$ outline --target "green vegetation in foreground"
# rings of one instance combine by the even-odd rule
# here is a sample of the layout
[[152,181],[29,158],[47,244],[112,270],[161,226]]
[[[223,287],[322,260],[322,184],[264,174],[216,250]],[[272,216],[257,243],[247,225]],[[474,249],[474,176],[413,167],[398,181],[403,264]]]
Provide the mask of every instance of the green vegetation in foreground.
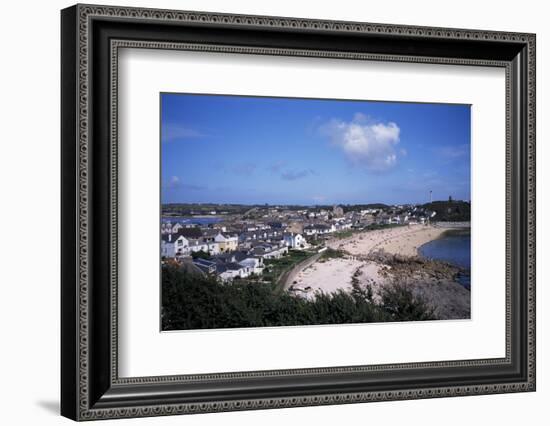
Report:
[[372,301],[372,293],[355,286],[351,294],[340,291],[330,294],[320,294],[313,300],[308,300],[285,293],[281,294],[274,293],[269,284],[255,283],[240,281],[222,284],[214,277],[193,275],[172,266],[165,266],[162,272],[162,330],[229,328],[357,323],[426,320],[433,319],[433,312],[406,287],[397,285],[389,286],[382,296],[382,304],[378,305]]

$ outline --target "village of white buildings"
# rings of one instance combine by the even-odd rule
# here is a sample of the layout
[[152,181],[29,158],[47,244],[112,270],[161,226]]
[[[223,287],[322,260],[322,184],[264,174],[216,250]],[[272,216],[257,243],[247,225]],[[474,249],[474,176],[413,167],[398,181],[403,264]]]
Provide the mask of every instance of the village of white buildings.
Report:
[[[312,256],[327,249],[327,242],[339,238],[343,238],[357,232],[383,227],[420,225],[427,224],[436,213],[421,205],[398,205],[394,206],[374,205],[375,207],[362,208],[355,206],[310,207],[264,206],[255,206],[237,213],[223,211],[223,204],[210,211],[201,211],[199,216],[190,215],[186,218],[164,215],[161,225],[161,258],[164,263],[175,263],[194,273],[214,275],[224,282],[243,278],[262,276],[273,262],[293,253],[302,252]],[[205,216],[216,221],[205,221],[206,225],[199,225],[191,219]],[[296,259],[301,260],[308,257],[303,256]]]

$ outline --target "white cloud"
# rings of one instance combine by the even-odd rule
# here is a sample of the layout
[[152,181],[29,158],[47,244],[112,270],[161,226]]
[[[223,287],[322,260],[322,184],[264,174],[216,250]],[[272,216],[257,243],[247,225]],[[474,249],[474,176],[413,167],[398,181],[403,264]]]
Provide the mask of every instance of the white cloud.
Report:
[[353,121],[357,123],[367,123],[370,119],[370,117],[364,113],[358,112],[354,114],[354,116]]
[[400,138],[400,129],[396,123],[392,122],[385,123],[379,122],[374,122],[362,113],[356,113],[352,121],[348,122],[337,120],[333,120],[322,127],[322,131],[329,137],[332,143],[342,149],[347,159],[354,165],[365,168],[368,171],[379,172],[388,170],[396,166],[398,154],[396,150],[396,146],[399,142]]
[[180,177],[176,176],[172,176],[167,180],[163,183],[163,189],[168,190],[173,190],[180,189],[198,191],[204,190],[207,188],[200,185],[190,184],[186,184],[181,181]]
[[181,182],[180,178],[177,176],[171,176],[165,186],[170,189],[172,188],[176,188],[180,186]]
[[180,124],[172,123],[165,123],[162,128],[162,142],[169,142],[186,139],[191,139],[202,138],[206,136],[205,134],[197,130]]

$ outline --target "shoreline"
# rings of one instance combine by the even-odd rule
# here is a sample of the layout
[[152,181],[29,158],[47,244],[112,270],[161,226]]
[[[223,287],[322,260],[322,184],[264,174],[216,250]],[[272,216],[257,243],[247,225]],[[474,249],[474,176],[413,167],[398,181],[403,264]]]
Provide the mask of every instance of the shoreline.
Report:
[[319,293],[332,293],[338,291],[351,292],[354,285],[359,285],[365,289],[370,288],[373,292],[375,300],[380,300],[384,287],[398,283],[409,286],[417,296],[433,307],[439,319],[461,319],[470,317],[470,292],[454,279],[461,269],[457,266],[426,258],[419,254],[419,248],[424,244],[442,237],[450,229],[441,227],[418,225],[362,232],[345,239],[328,241],[326,246],[346,253],[342,258],[318,260],[297,273],[290,291],[297,296],[312,299]]
[[407,225],[387,229],[367,231],[362,232],[345,239],[328,241],[327,246],[333,249],[344,251],[355,256],[367,256],[376,251],[383,250],[391,254],[395,254],[405,256],[418,256],[420,246],[438,238],[448,230],[447,228],[428,225]]

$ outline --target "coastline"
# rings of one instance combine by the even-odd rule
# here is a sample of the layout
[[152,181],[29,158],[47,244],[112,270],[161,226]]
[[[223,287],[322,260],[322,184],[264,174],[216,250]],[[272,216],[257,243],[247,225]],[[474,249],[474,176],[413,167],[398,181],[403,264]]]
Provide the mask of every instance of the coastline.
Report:
[[379,230],[365,231],[345,239],[337,240],[332,240],[327,243],[328,247],[338,250],[343,250],[354,256],[367,256],[372,253],[379,250],[383,250],[387,253],[404,256],[415,256],[419,255],[418,249],[424,244],[438,238],[449,229],[428,225],[408,225],[392,228]]
[[438,319],[464,319],[470,317],[470,291],[454,280],[461,268],[442,262],[425,258],[419,255],[419,250],[422,245],[444,236],[450,229],[442,226],[424,225],[413,225],[386,229],[361,232],[345,239],[327,241],[327,247],[344,253],[343,257],[335,259],[319,260],[297,273],[293,284],[294,294],[308,298],[314,298],[319,292],[330,293],[341,290],[350,293],[354,285],[372,289],[375,300],[380,300],[384,287],[398,283],[409,286],[417,297],[421,298],[433,307]]

